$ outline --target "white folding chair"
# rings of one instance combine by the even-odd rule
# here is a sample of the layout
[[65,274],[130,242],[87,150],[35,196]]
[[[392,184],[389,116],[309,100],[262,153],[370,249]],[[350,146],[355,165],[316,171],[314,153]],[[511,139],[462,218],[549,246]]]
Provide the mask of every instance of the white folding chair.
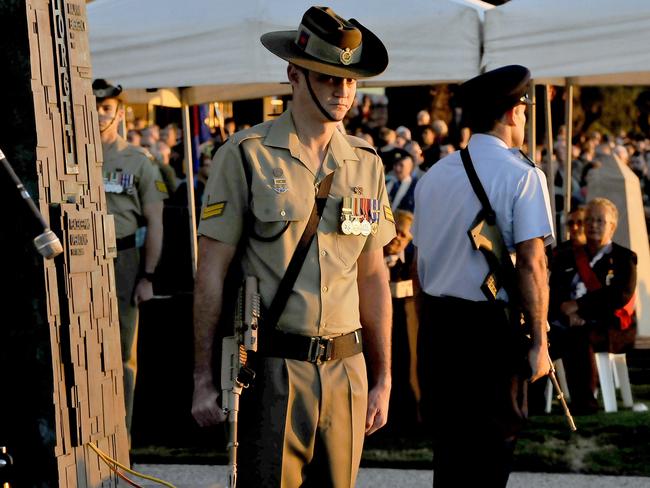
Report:
[[616,389],[620,389],[621,397],[623,404],[626,408],[633,408],[634,406],[625,354],[617,354],[605,352],[598,352],[595,356],[604,408],[606,412],[617,412]]

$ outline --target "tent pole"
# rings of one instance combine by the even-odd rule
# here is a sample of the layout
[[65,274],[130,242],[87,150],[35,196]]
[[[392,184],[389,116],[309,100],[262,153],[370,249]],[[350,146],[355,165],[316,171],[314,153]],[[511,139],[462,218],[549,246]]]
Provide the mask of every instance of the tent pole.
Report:
[[553,225],[555,228],[555,234],[557,237],[557,229],[555,201],[555,188],[554,181],[555,171],[553,153],[553,145],[552,122],[550,96],[549,92],[551,86],[547,84],[544,91],[544,109],[545,131],[547,152],[545,169],[547,180],[548,189],[553,220]]
[[197,267],[198,255],[196,216],[196,212],[194,202],[194,180],[192,148],[189,109],[189,105],[186,98],[186,94],[184,89],[181,90],[182,110],[183,140],[184,148],[184,170],[186,178],[187,198],[189,215],[190,237],[190,245],[192,265],[192,275],[195,279]]
[[529,109],[528,119],[528,132],[527,136],[528,144],[528,154],[531,160],[535,161],[536,145],[536,105],[535,84],[534,80],[531,80],[529,86],[529,97],[532,103]]
[[[565,147],[566,151],[565,155],[564,202],[564,222],[568,222],[568,215],[571,211],[572,181],[572,141],[573,135],[572,131],[573,119],[573,85],[569,78],[566,78],[565,89],[565,128],[566,140]],[[568,239],[568,234],[564,236]]]

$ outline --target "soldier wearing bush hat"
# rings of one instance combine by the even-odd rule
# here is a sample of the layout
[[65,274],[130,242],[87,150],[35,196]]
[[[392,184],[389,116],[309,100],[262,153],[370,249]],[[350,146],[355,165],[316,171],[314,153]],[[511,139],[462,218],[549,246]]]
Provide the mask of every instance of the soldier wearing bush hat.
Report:
[[[506,487],[517,434],[526,415],[524,379],[534,381],[546,375],[549,369],[546,335],[548,296],[545,245],[553,241],[553,230],[546,180],[540,169],[519,151],[524,141],[529,73],[526,67],[513,65],[486,72],[460,85],[463,110],[472,133],[466,150],[456,152],[440,160],[419,181],[415,191],[415,219],[412,229],[418,260],[418,273],[422,291],[420,327],[422,410],[430,416],[434,444],[434,487],[474,486]],[[502,282],[485,281],[491,272],[499,272],[476,247],[470,232],[480,222],[497,226],[508,252],[516,254],[516,296],[509,296]],[[510,308],[516,300],[520,305],[531,331],[532,343],[527,349],[522,348],[518,308]],[[484,213],[478,187],[482,187],[492,210]]]
[[103,101],[104,99],[111,98],[120,99],[123,90],[121,85],[115,85],[111,82],[107,80],[103,79],[95,79],[92,84],[93,93],[98,101]]
[[[312,7],[306,11],[297,30],[267,33],[260,39],[266,48],[289,63],[286,71],[294,92],[290,108],[277,118],[233,135],[215,155],[199,227],[200,256],[195,295],[195,381],[193,413],[200,425],[211,425],[226,419],[216,402],[218,394],[211,365],[224,279],[243,233],[249,233],[242,261],[245,270],[259,279],[262,302],[268,308],[305,229],[316,196],[331,181],[321,219],[288,299],[275,323],[261,325],[255,386],[243,394],[240,420],[239,481],[242,486],[317,486],[350,487],[355,485],[364,437],[385,425],[390,391],[390,292],[381,249],[395,236],[394,221],[386,193],[382,163],[374,149],[365,140],[344,134],[338,130],[355,97],[357,79],[379,75],[389,63],[386,48],[372,32],[354,19],[346,20],[327,7]],[[248,208],[252,209],[253,226],[245,229],[241,224]],[[249,185],[245,177],[246,167],[252,172]],[[367,378],[365,354],[370,374]]]
[[[162,249],[162,217],[163,201],[167,196],[167,190],[158,169],[147,156],[144,150],[128,143],[118,133],[118,127],[124,117],[122,87],[103,79],[97,79],[91,84],[96,98],[99,127],[103,153],[103,165],[102,170],[108,213],[114,216],[117,253],[115,264],[115,281],[117,294],[123,366],[127,432],[130,433],[137,367],[138,304],[153,298],[153,277]],[[144,247],[146,252],[143,264],[140,258],[140,251],[136,246],[136,230],[145,221],[147,229]]]

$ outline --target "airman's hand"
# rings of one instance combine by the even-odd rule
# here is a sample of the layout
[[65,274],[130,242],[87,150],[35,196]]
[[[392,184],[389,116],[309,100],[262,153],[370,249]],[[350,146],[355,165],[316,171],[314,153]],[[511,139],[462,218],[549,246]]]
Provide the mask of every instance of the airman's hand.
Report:
[[547,375],[550,371],[550,361],[547,346],[534,346],[529,349],[528,358],[532,374],[529,380],[531,383]]

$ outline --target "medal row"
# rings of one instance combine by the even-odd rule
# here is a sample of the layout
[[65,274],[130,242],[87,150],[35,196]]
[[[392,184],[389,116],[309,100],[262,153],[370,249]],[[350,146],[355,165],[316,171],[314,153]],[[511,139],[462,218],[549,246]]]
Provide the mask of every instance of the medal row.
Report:
[[377,234],[379,218],[379,201],[375,199],[353,196],[343,197],[341,209],[341,232],[346,235],[361,235],[365,236]]
[[119,171],[117,172],[111,172],[104,175],[104,188],[106,193],[118,193],[116,194],[126,193],[130,195],[135,193],[135,175]]

